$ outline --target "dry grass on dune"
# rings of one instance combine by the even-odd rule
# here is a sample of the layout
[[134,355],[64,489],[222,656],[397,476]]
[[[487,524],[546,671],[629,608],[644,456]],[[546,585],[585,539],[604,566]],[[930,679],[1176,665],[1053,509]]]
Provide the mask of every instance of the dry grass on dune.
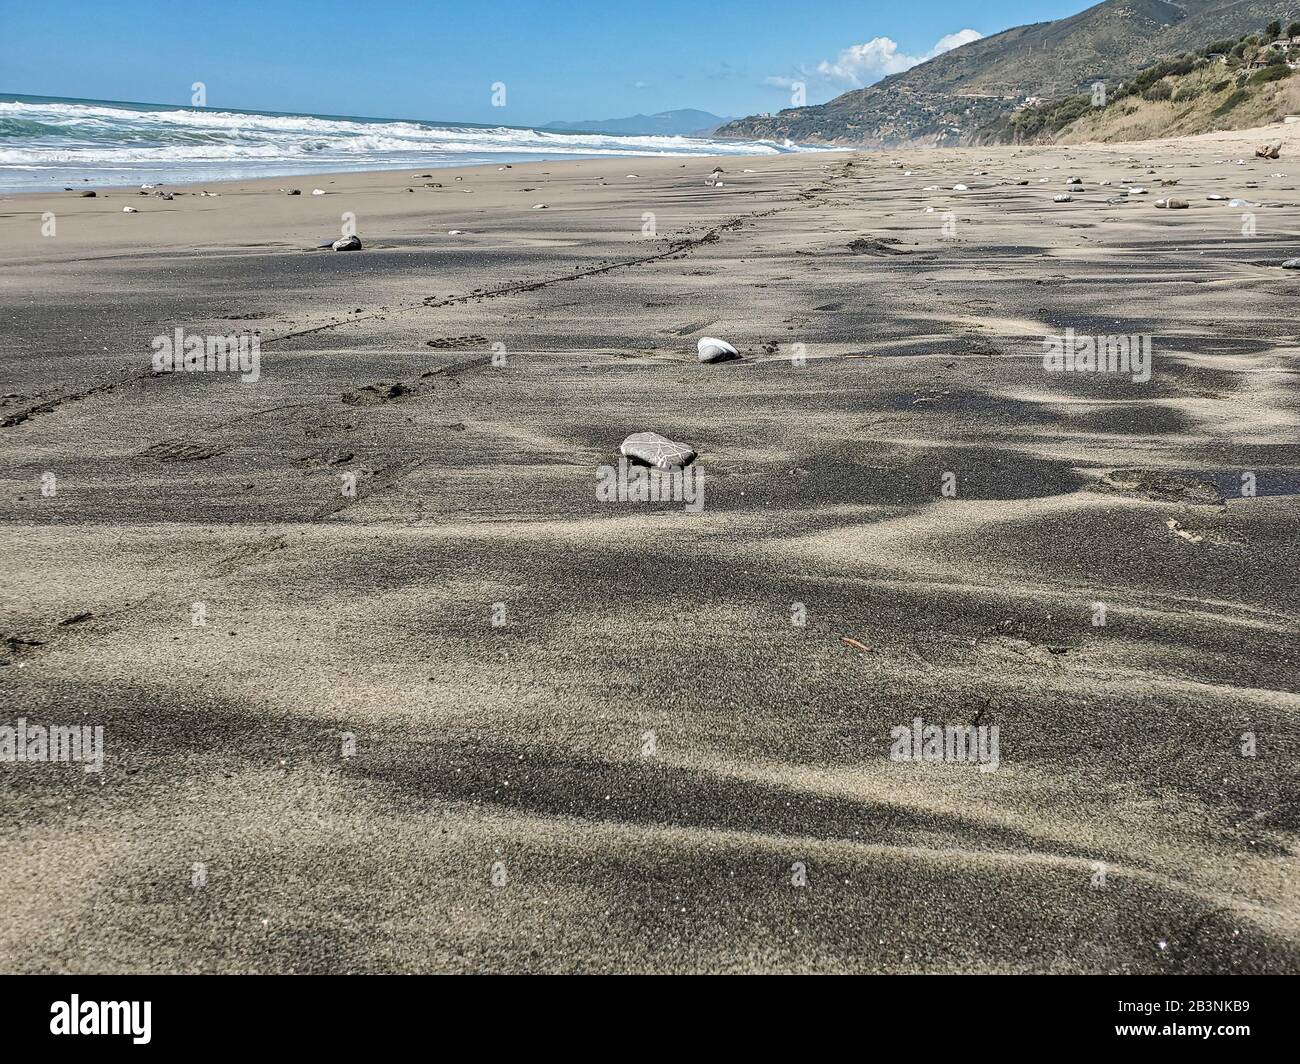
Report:
[[1227,77],[1221,67],[1207,67],[1195,75],[1179,79],[1173,100],[1152,100],[1134,95],[1110,107],[1083,116],[1061,130],[1054,139],[1060,143],[1145,141],[1165,137],[1203,134],[1221,130],[1236,130],[1267,125],[1279,121],[1286,115],[1300,114],[1300,72],[1278,82],[1238,86],[1237,79]]

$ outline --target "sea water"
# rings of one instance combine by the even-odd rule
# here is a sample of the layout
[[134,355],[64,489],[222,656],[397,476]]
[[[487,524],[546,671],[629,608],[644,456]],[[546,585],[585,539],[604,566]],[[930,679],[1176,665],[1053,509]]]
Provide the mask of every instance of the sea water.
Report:
[[761,155],[809,149],[767,141],[720,140],[678,136],[626,136],[446,122],[264,112],[0,94],[0,191],[37,191],[91,185],[174,184],[285,175],[385,169],[411,169],[531,161],[564,157]]

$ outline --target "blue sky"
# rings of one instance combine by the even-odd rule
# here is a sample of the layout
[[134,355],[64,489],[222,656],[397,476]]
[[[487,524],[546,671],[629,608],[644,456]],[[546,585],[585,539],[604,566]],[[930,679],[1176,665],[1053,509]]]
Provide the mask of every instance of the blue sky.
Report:
[[[1085,0],[990,0],[980,5],[944,0],[884,4],[831,0],[662,0],[658,3],[485,0],[413,3],[347,0],[220,0],[206,4],[178,0],[61,0],[39,5],[0,0],[5,37],[0,92],[188,104],[193,81],[206,84],[208,106],[527,125],[693,107],[732,117],[791,105],[789,81],[805,81],[808,103],[820,102],[933,53],[938,42],[967,29],[986,36],[1018,24],[1062,17],[1088,6]],[[506,107],[491,106],[492,83],[506,85]]]

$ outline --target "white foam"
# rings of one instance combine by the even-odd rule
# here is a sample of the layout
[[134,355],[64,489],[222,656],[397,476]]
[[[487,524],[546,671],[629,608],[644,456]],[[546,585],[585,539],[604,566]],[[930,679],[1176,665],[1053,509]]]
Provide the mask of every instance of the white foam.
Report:
[[38,122],[57,129],[57,134],[0,137],[0,164],[15,166],[125,166],[179,162],[308,161],[318,166],[332,159],[352,165],[362,158],[385,161],[395,156],[493,154],[670,156],[674,155],[777,154],[784,150],[770,141],[721,141],[675,136],[624,136],[560,133],[531,129],[442,125],[403,121],[363,121],[291,115],[270,115],[198,110],[139,110],[109,105],[0,101],[0,117]]

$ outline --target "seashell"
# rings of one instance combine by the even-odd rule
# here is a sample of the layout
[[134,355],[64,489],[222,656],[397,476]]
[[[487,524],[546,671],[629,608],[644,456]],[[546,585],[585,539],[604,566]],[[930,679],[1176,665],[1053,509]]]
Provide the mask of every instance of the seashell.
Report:
[[711,337],[702,337],[697,344],[697,356],[699,361],[703,363],[711,363],[721,361],[738,356],[738,352],[736,348],[726,341]]

